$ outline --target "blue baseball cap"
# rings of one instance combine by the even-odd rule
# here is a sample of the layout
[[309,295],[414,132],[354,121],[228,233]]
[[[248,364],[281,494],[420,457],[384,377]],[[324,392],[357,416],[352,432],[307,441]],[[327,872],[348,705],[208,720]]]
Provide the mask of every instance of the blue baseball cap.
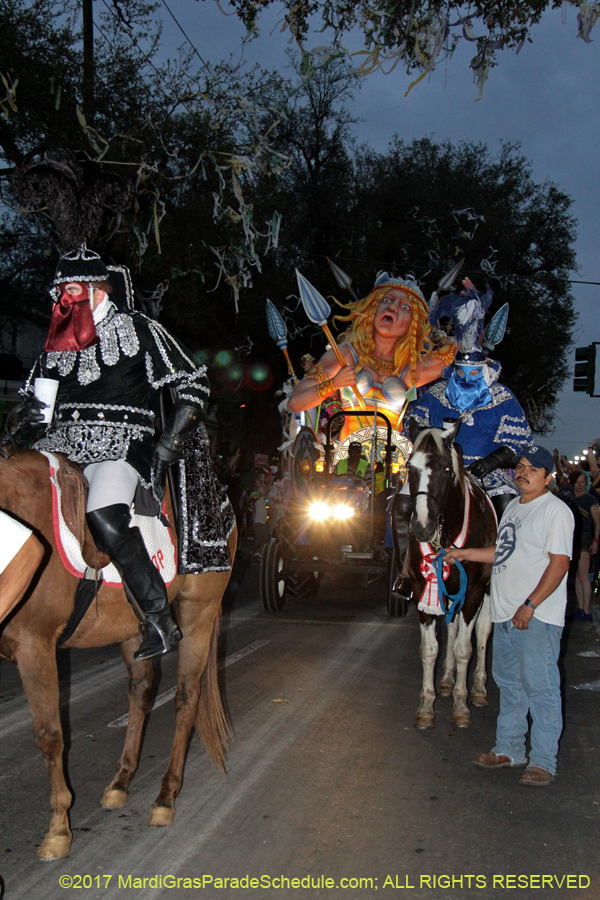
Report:
[[520,459],[525,458],[536,468],[545,468],[552,472],[554,471],[555,463],[553,455],[546,449],[539,445],[530,445],[525,447],[515,456],[513,464],[516,466]]

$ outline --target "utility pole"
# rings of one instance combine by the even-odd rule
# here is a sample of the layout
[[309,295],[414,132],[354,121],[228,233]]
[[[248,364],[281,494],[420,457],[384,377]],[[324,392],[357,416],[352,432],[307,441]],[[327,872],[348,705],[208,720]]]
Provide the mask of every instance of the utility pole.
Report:
[[84,107],[84,113],[89,123],[93,117],[94,103],[94,44],[93,21],[93,0],[82,0],[83,22],[83,74],[82,91]]

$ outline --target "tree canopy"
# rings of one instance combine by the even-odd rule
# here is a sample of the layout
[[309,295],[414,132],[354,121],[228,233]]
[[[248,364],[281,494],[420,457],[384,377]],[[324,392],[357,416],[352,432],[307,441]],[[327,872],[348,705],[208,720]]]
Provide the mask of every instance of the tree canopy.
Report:
[[577,226],[570,213],[571,199],[552,182],[537,183],[518,145],[504,143],[496,153],[482,144],[438,142],[429,137],[407,143],[396,137],[383,153],[354,143],[347,109],[353,83],[341,61],[329,66],[292,98],[279,136],[282,150],[294,163],[282,174],[278,191],[269,202],[276,202],[283,216],[280,246],[255,284],[257,289],[288,310],[290,334],[299,332],[296,358],[311,347],[314,354],[322,342],[316,327],[311,330],[301,309],[291,314],[296,302],[283,299],[295,289],[291,275],[296,266],[324,293],[346,303],[351,298],[337,287],[326,261],[329,256],[352,277],[355,291],[362,297],[371,289],[377,270],[416,275],[428,297],[444,274],[464,257],[463,271],[482,290],[488,282],[494,293],[493,314],[504,302],[510,302],[509,333],[493,353],[503,364],[503,378],[515,391],[536,431],[549,428],[558,392],[568,372],[567,357],[575,317],[569,279],[577,263],[573,246]]
[[128,0],[126,11],[108,6],[97,24],[93,89],[86,96],[77,3],[73,0],[0,0],[0,69],[5,91],[0,120],[0,182],[4,204],[1,226],[0,314],[30,299],[29,313],[43,315],[38,281],[53,271],[57,241],[46,209],[19,209],[10,189],[14,168],[40,163],[65,149],[101,163],[104,169],[129,179],[133,185],[133,203],[123,215],[107,217],[96,247],[135,271],[141,290],[151,291],[166,280],[173,284],[182,279],[214,289],[221,300],[232,295],[236,306],[241,287],[251,284],[253,270],[259,270],[261,256],[277,242],[279,220],[274,209],[266,222],[256,222],[245,193],[259,170],[272,175],[288,164],[261,129],[263,114],[258,101],[266,74],[229,64],[192,64],[193,54],[159,64],[156,57],[160,33],[152,16],[153,8],[139,0]]
[[[289,30],[301,49],[303,75],[308,76],[332,58],[348,54],[344,44],[354,32],[362,36],[364,49],[352,54],[356,72],[363,75],[377,69],[389,73],[400,64],[409,72],[419,73],[409,90],[438,65],[452,56],[461,40],[471,44],[474,52],[470,67],[481,98],[484,85],[501,49],[512,49],[519,53],[526,41],[532,42],[532,31],[546,9],[573,8],[577,10],[578,37],[589,43],[591,31],[600,15],[600,5],[582,0],[475,0],[467,4],[449,0],[320,0],[236,0],[229,0],[251,35],[257,31],[262,11],[276,2],[284,8],[283,27]],[[306,43],[312,28],[319,33],[320,46],[311,50]],[[323,46],[321,31],[331,43]]]
[[480,288],[489,282],[495,294],[493,310],[506,301],[511,304],[510,332],[495,354],[504,364],[504,379],[513,387],[537,431],[549,427],[559,387],[567,372],[566,358],[574,315],[568,279],[574,264],[575,223],[569,213],[570,199],[553,183],[537,183],[518,146],[507,144],[495,152],[480,144],[438,142],[426,137],[408,144],[396,137],[383,153],[355,143],[350,101],[361,80],[339,57],[306,78],[302,56],[294,78],[225,64],[198,64],[193,55],[158,65],[156,52],[160,35],[152,30],[152,9],[138,0],[108,8],[99,23],[93,93],[83,91],[83,56],[73,0],[0,0],[0,60],[5,94],[0,112],[0,184],[4,206],[0,216],[0,316],[23,314],[43,324],[50,315],[46,292],[57,260],[57,242],[47,208],[20,209],[10,191],[14,169],[59,158],[66,149],[132,181],[132,208],[106,217],[96,247],[107,259],[130,266],[139,298],[163,299],[162,320],[203,360],[212,364],[216,398],[245,408],[249,422],[260,422],[255,410],[272,402],[268,387],[285,377],[284,361],[265,329],[265,301],[268,296],[286,315],[293,360],[309,349],[316,355],[322,350],[322,336],[298,308],[294,271],[297,266],[323,292],[344,301],[325,260],[329,256],[351,275],[358,294],[367,294],[378,270],[417,275],[426,293],[463,256],[464,270]]

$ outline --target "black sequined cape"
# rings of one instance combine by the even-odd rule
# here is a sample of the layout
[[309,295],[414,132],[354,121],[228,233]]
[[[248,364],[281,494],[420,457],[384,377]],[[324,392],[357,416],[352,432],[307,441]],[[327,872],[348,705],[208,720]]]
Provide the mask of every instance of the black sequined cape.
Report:
[[23,390],[32,394],[35,377],[58,379],[59,385],[53,421],[45,435],[34,445],[35,449],[62,453],[82,465],[112,460],[124,459],[136,469],[144,486],[150,486],[152,453],[155,443],[155,419],[160,409],[160,392],[165,385],[174,388],[179,401],[192,403],[202,409],[209,397],[210,391],[205,365],[198,367],[181,345],[157,322],[137,312],[120,312],[113,306],[105,318],[97,324],[98,344],[81,351],[42,352]]

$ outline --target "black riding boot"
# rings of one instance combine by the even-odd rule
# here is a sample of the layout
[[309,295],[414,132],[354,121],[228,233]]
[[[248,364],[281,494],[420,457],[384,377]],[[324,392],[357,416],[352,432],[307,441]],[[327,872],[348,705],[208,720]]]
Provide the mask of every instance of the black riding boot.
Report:
[[141,660],[165,653],[172,649],[181,638],[181,634],[169,608],[165,585],[157,569],[149,557],[139,528],[131,526],[130,508],[125,504],[116,504],[86,513],[87,523],[98,549],[108,554],[121,576],[129,599],[136,613],[144,625],[143,640],[133,659]]
[[510,493],[503,493],[491,497],[492,502],[499,522],[507,506],[517,495]]
[[[411,497],[407,494],[396,494],[392,506],[392,528],[394,544],[396,554],[398,571],[402,573],[408,546],[410,530],[410,521],[412,513]],[[413,591],[408,577],[399,578],[394,590],[403,596],[410,597]]]

